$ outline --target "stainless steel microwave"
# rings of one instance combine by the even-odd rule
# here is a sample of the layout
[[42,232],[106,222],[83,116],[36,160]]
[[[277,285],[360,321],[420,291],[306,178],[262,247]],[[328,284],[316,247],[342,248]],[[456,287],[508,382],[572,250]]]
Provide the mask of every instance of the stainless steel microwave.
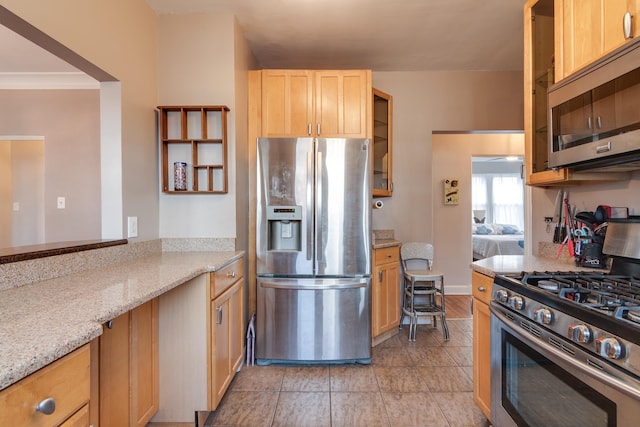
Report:
[[550,130],[549,135],[549,164],[550,168],[569,167],[578,170],[613,170],[620,171],[640,169],[640,37],[549,88],[548,97]]

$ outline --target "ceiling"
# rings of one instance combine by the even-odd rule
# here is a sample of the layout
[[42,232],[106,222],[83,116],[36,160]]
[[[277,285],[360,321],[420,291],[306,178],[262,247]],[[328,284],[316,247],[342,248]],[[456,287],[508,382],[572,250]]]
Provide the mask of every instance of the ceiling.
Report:
[[[521,70],[523,53],[523,0],[222,0],[145,0],[158,14],[175,13],[229,13],[235,15],[261,68],[356,69],[370,69],[377,71],[460,70]],[[78,70],[3,26],[0,27],[0,73],[18,73],[41,72],[74,73]]]
[[157,13],[231,13],[235,15],[261,68],[308,68],[312,69],[335,68],[362,68],[377,71],[454,70],[521,70],[523,59],[523,8],[526,0],[266,0],[146,0]]

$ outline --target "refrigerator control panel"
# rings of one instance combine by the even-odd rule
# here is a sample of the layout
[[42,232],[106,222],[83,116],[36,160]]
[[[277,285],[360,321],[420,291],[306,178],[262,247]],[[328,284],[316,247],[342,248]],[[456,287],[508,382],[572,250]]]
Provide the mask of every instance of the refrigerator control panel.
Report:
[[267,217],[268,220],[302,220],[302,206],[268,206]]

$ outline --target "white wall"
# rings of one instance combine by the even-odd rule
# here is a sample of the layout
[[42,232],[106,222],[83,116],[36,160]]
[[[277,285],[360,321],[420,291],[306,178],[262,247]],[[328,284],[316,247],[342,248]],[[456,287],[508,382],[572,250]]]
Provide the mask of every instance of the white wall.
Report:
[[384,208],[373,212],[373,229],[394,229],[396,238],[402,241],[416,240],[433,241],[435,227],[441,226],[433,221],[434,198],[432,180],[432,131],[498,130],[521,130],[523,126],[523,76],[521,71],[506,72],[373,72],[373,86],[393,96],[394,107],[393,148],[393,173],[394,191],[392,197],[384,199]]
[[[160,237],[236,237],[236,92],[235,47],[235,17],[229,14],[172,14],[158,16],[158,75],[158,105],[225,105],[230,108],[227,125],[228,133],[228,194],[183,195],[169,194],[160,194]],[[243,81],[246,86],[246,73]]]
[[[448,294],[470,294],[472,253],[471,249],[472,171],[472,157],[480,156],[524,155],[524,133],[472,133],[470,134],[434,134],[432,138],[432,153],[433,165],[432,174],[433,196],[433,210],[435,262],[438,269],[445,274],[446,288]],[[459,183],[459,205],[444,205],[443,180],[446,178],[457,178]]]

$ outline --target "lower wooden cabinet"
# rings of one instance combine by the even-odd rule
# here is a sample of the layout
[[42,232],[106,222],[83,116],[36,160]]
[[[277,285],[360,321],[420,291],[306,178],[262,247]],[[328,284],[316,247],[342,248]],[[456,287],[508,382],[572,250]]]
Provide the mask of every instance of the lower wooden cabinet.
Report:
[[215,410],[243,361],[245,332],[244,309],[244,260],[240,259],[213,273],[202,274],[160,296],[159,312],[160,340],[160,407],[152,422],[193,422],[194,411],[210,411]]
[[[61,426],[65,427],[78,426],[86,427],[89,423],[90,381],[90,344],[87,344],[19,381],[0,392],[0,426]],[[40,404],[42,411],[35,410]]]
[[377,338],[395,335],[398,331],[400,316],[400,265],[399,246],[395,246],[374,250],[374,262],[372,280],[372,329],[373,345],[377,344]]
[[472,276],[473,310],[473,382],[474,388],[473,392],[474,400],[488,419],[490,419],[491,397],[491,383],[490,360],[491,353],[490,346],[490,314],[489,305],[491,298],[491,291],[493,283],[493,278],[473,271]]
[[145,426],[156,412],[159,404],[158,373],[158,299],[156,298],[108,322],[99,341],[99,393],[100,397],[99,418],[101,427],[116,426]]
[[212,410],[217,407],[243,360],[244,314],[243,310],[244,290],[244,281],[240,280],[212,301],[212,322],[211,329],[213,333],[212,347],[211,352],[213,369]]

